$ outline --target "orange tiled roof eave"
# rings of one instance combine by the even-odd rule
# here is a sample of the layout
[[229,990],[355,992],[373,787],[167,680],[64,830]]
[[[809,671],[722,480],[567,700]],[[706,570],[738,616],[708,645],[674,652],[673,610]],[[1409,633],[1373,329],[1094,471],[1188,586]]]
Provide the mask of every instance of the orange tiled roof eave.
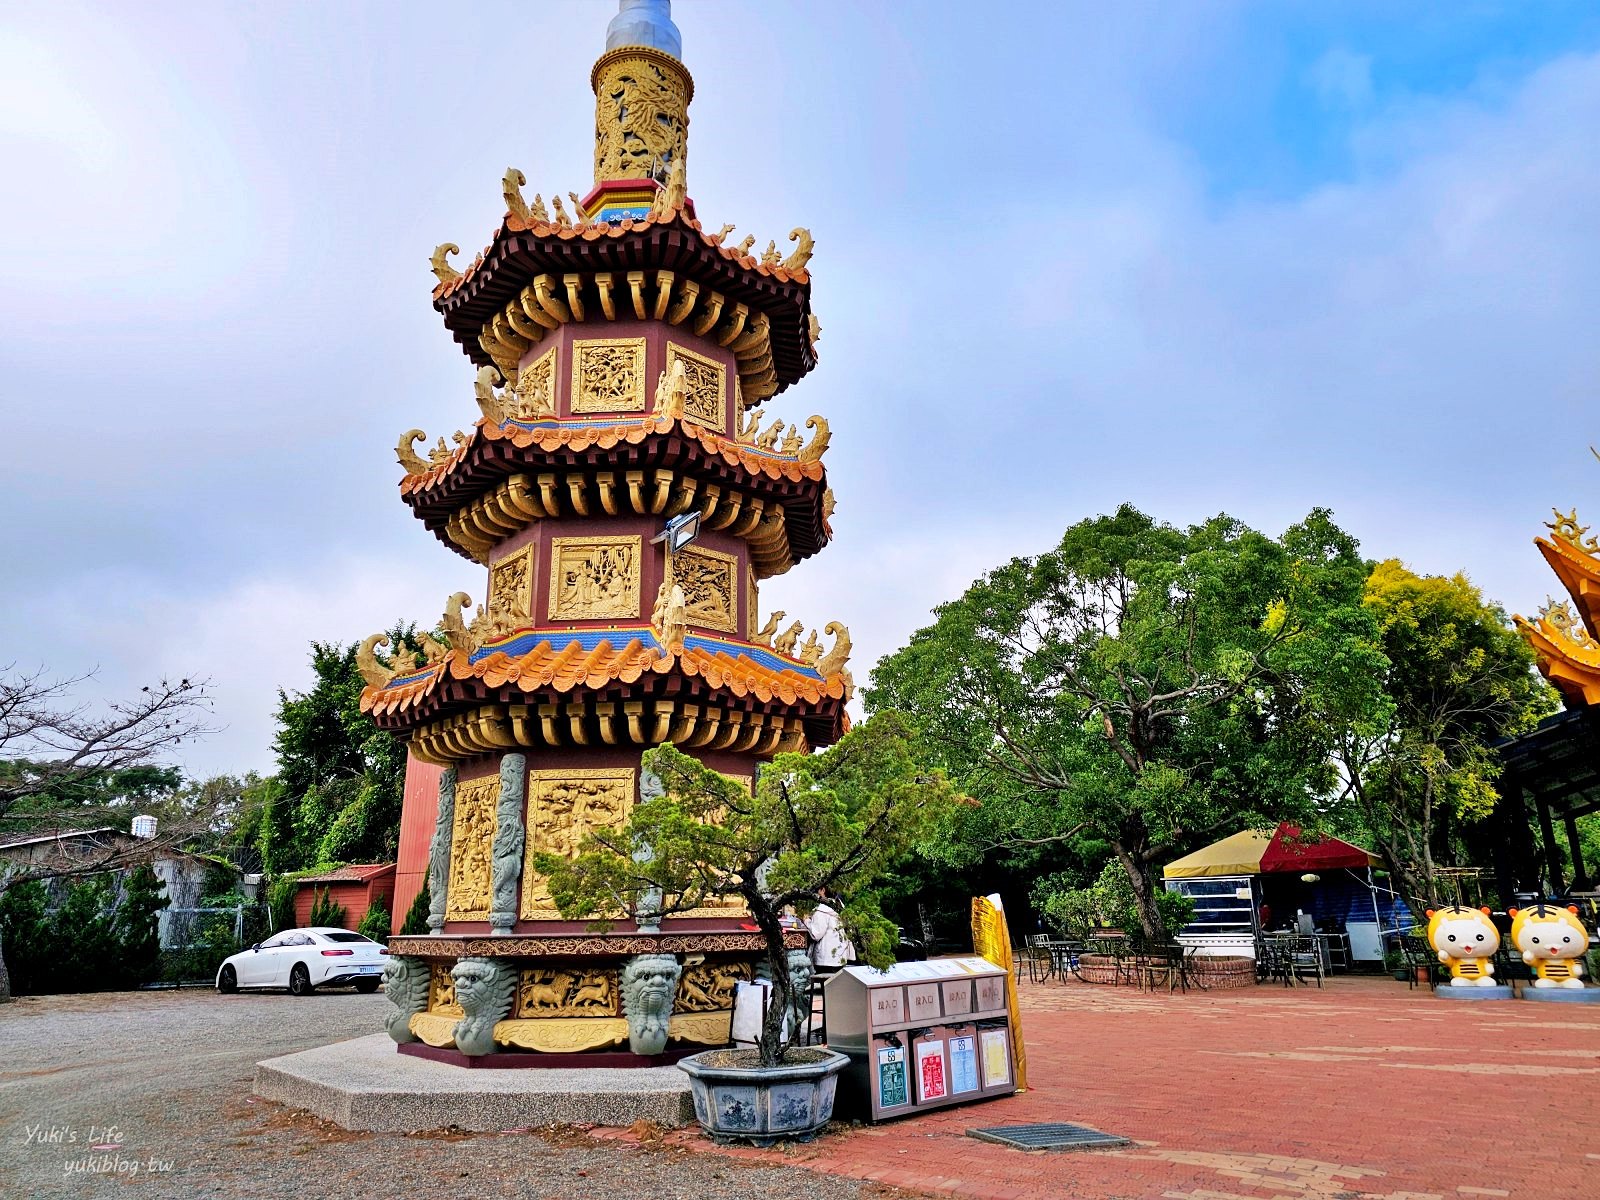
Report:
[[1554,636],[1539,623],[1519,616],[1514,618],[1517,630],[1533,650],[1540,673],[1568,700],[1580,706],[1600,705],[1600,650],[1589,651],[1563,638]]
[[[797,662],[795,670],[768,668],[746,657],[692,647],[675,654],[647,644],[637,635],[618,645],[605,638],[590,651],[574,640],[557,652],[549,637],[542,637],[525,653],[515,656],[495,650],[474,660],[464,651],[452,650],[438,663],[395,683],[364,688],[360,700],[361,711],[375,717],[407,712],[440,687],[447,677],[462,680],[478,679],[491,689],[510,685],[528,693],[550,688],[561,693],[583,688],[599,689],[613,682],[633,683],[647,671],[666,673],[676,669],[686,675],[702,677],[708,685],[741,696],[754,693],[760,700],[815,706],[827,699],[843,699],[845,689],[842,676],[815,679]],[[542,631],[530,630],[511,635],[516,638]]]
[[405,475],[399,483],[402,496],[419,496],[447,480],[468,458],[475,444],[503,441],[523,450],[536,446],[545,453],[596,448],[607,451],[622,444],[639,445],[651,436],[664,436],[675,431],[696,441],[708,452],[756,477],[763,476],[775,480],[820,482],[826,474],[822,459],[802,461],[792,456],[771,453],[727,437],[682,418],[649,416],[619,418],[614,424],[596,425],[587,421],[531,426],[509,421],[499,427],[480,417],[464,443],[446,460],[421,473]]
[[1564,538],[1536,537],[1535,543],[1546,561],[1573,599],[1577,612],[1592,636],[1600,638],[1600,560]]
[[743,269],[784,282],[807,285],[810,281],[808,272],[804,267],[791,271],[781,265],[765,266],[755,257],[735,253],[704,232],[699,221],[685,215],[680,207],[660,216],[625,219],[619,223],[598,222],[564,226],[534,221],[526,222],[507,212],[491,237],[488,245],[463,272],[454,279],[437,283],[431,294],[436,305],[457,291],[474,277],[502,241],[509,235],[525,233],[534,237],[565,241],[583,240],[594,241],[604,237],[615,239],[656,226],[676,226],[693,231],[706,246]]

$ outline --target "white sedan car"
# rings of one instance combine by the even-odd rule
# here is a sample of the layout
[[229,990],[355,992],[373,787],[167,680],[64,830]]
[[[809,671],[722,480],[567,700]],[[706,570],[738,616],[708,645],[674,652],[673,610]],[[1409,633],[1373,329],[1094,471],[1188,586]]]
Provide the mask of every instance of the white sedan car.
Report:
[[287,988],[292,995],[310,995],[318,987],[353,986],[361,994],[377,991],[389,950],[365,936],[342,928],[314,927],[287,930],[226,959],[218,970],[215,986],[220,993],[230,994],[245,988]]

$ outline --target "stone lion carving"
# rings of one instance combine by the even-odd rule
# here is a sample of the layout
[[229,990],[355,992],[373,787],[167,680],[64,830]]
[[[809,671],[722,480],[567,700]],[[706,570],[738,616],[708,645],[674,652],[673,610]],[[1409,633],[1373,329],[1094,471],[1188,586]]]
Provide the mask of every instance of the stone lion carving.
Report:
[[681,971],[677,958],[669,954],[644,954],[629,959],[621,973],[621,987],[632,1053],[643,1055],[662,1054],[668,1038],[670,1015]]
[[429,964],[420,958],[396,956],[390,958],[383,971],[383,979],[386,996],[398,1009],[385,1019],[385,1028],[395,1043],[408,1043],[418,1040],[410,1028],[410,1020],[413,1015],[426,1009],[429,997],[430,973]]
[[475,1056],[490,1053],[494,1047],[494,1024],[509,1017],[518,979],[518,971],[507,962],[486,958],[464,958],[450,970],[455,986],[455,998],[465,1014],[455,1025],[453,1035],[456,1046],[464,1055]]

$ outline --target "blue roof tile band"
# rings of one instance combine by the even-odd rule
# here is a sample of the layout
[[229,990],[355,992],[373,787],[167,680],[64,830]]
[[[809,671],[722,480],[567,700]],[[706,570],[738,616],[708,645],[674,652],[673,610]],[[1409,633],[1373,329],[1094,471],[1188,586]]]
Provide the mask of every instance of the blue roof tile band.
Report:
[[[468,661],[474,664],[491,655],[502,653],[514,658],[527,654],[543,642],[549,642],[553,652],[560,653],[576,642],[585,652],[593,652],[603,641],[620,650],[636,638],[648,649],[664,654],[664,649],[649,626],[610,628],[591,628],[571,630],[523,630],[501,641],[488,643],[468,656]],[[786,658],[767,648],[743,642],[700,634],[688,634],[685,639],[685,649],[698,649],[712,655],[724,654],[749,661],[769,671],[791,673],[820,683],[825,677],[816,669]],[[429,675],[435,668],[429,667],[391,679],[384,690],[405,685]]]

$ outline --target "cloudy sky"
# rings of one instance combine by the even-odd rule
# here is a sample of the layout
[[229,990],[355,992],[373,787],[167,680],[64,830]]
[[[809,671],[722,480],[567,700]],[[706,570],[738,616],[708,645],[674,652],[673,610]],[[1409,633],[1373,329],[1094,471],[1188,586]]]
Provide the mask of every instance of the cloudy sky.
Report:
[[[815,232],[814,302],[824,328],[819,369],[770,411],[831,419],[837,539],[825,554],[763,589],[763,606],[853,628],[859,676],[986,567],[1048,546],[1068,524],[1128,500],[1176,524],[1225,510],[1274,534],[1316,505],[1329,506],[1372,556],[1400,556],[1421,572],[1464,571],[1511,610],[1530,611],[1555,585],[1529,541],[1555,504],[1600,514],[1595,403],[1600,394],[1600,8],[1585,4],[1089,4],[678,0],[674,13],[695,78],[688,181],[704,222],[769,239],[804,224]],[[475,419],[471,368],[430,309],[427,255],[438,241],[483,246],[502,211],[498,179],[513,164],[545,195],[590,184],[591,67],[615,6],[607,0],[522,0],[514,5],[21,3],[0,10],[0,496],[0,661],[96,675],[85,696],[118,696],[163,673],[210,678],[223,730],[184,756],[193,773],[269,769],[276,688],[305,686],[310,639],[355,639],[401,618],[433,620],[452,590],[482,591],[482,575],[426,534],[399,501],[392,446],[403,428],[445,433]]]

